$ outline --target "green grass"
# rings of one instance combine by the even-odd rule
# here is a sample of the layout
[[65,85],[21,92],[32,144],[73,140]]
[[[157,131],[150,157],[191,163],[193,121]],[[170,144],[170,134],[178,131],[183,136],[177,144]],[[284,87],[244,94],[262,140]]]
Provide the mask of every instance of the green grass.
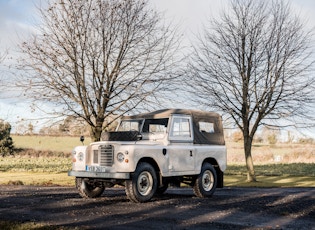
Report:
[[250,183],[246,182],[247,177],[246,176],[247,173],[245,165],[228,165],[224,178],[225,186],[250,187],[315,187],[315,163],[294,163],[292,164],[274,164],[256,165],[255,168],[256,178],[258,182]]
[[[16,148],[28,149],[32,149],[46,151],[70,153],[75,146],[82,145],[82,144],[79,139],[81,139],[79,137],[57,136],[42,136],[38,135],[34,136],[29,136],[13,135],[10,137],[12,137],[14,144]],[[84,144],[88,145],[87,144],[91,143],[91,139],[87,137],[84,143]]]
[[290,175],[272,176],[257,176],[257,182],[250,182],[250,183],[246,181],[246,177],[242,175],[228,175],[224,177],[224,186],[227,187],[258,187],[262,188],[275,187],[315,187],[315,177],[313,176],[294,176]]
[[0,172],[1,177],[0,178],[0,184],[5,185],[20,185],[41,186],[74,186],[74,177],[69,177],[66,172],[60,173],[55,172],[53,173],[44,172],[40,173],[30,172]]
[[[315,164],[313,163],[294,163],[290,164],[275,164],[255,165],[256,176],[314,176],[315,178]],[[226,172],[225,170],[225,175],[241,175],[245,176],[247,172],[246,169],[245,165],[228,165]]]
[[23,185],[46,186],[58,185],[63,186],[74,186],[74,178],[67,176],[67,172],[71,169],[71,157],[31,157],[25,156],[21,157],[17,156],[15,157],[0,157],[0,184],[13,185]]
[[50,173],[54,172],[55,173],[66,172],[71,169],[71,158],[69,157],[0,157],[0,172],[43,172]]

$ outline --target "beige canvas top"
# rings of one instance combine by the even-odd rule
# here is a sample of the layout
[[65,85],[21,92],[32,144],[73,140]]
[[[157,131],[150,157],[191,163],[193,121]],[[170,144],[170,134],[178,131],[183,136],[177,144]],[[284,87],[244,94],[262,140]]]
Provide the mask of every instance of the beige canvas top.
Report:
[[[197,110],[179,109],[165,109],[152,112],[129,116],[125,116],[122,118],[123,120],[128,119],[154,119],[167,118],[174,114],[180,114],[191,115],[193,119],[194,137],[194,144],[214,144],[223,145],[225,144],[224,140],[223,131],[222,121],[221,116],[217,113],[213,112],[209,112]],[[214,124],[214,133],[208,133],[199,131],[199,122],[210,122]]]
[[163,110],[159,110],[151,112],[134,115],[128,116],[124,116],[123,119],[134,119],[143,118],[147,119],[160,118],[166,118],[173,114],[181,114],[192,115],[196,117],[220,117],[220,115],[214,112],[208,112],[199,110],[179,109],[161,109]]

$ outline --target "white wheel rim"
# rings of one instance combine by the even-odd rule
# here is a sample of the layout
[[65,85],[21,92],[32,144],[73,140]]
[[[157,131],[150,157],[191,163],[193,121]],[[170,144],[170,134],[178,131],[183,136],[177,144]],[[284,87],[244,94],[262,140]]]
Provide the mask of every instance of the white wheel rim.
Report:
[[204,190],[206,191],[210,191],[213,187],[214,183],[214,179],[213,175],[210,170],[206,170],[203,174],[202,179],[202,185]]
[[139,175],[137,182],[137,185],[139,193],[143,196],[145,196],[149,194],[151,192],[153,184],[153,180],[152,176],[149,172],[145,171]]

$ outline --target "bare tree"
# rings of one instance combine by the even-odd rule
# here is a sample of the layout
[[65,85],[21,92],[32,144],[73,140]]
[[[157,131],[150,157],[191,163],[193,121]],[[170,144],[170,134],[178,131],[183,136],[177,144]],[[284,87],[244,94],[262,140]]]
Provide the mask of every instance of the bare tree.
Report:
[[3,78],[4,75],[3,75],[5,71],[2,68],[2,64],[5,60],[8,54],[8,50],[7,50],[2,51],[4,50],[0,51],[0,96],[2,96],[1,94],[3,89],[4,91],[5,87],[5,83],[2,78]]
[[123,114],[152,98],[157,92],[161,93],[174,77],[172,72],[176,66],[176,58],[175,53],[179,44],[175,29],[169,24],[165,24],[160,14],[149,7],[147,0],[59,0],[49,3],[48,9],[39,6],[42,22],[37,32],[30,40],[23,43],[21,49],[24,54],[21,64],[24,71],[29,70],[28,80],[24,74],[23,81],[25,91],[36,100],[54,103],[59,110],[54,112],[63,115],[70,115],[82,118],[91,126],[91,137],[95,140],[99,140],[106,118],[114,114]]
[[[193,89],[193,93],[198,96],[198,102],[212,109],[220,110],[230,119],[235,122],[237,126],[242,132],[244,140],[244,149],[249,181],[256,181],[255,173],[251,151],[253,138],[259,126],[263,124],[280,125],[279,119],[288,118],[295,118],[298,122],[301,117],[305,120],[314,104],[314,77],[311,73],[312,61],[312,34],[303,28],[303,24],[291,10],[290,5],[282,1],[235,0],[230,2],[231,8],[223,11],[219,19],[210,21],[210,26],[204,29],[204,35],[199,37],[199,45],[196,44],[190,67],[193,71],[191,76]],[[289,124],[298,125],[294,122]]]
[[[5,60],[7,56],[8,52],[8,50],[3,50],[5,51],[0,51],[0,64],[2,64]],[[1,73],[0,71],[0,77],[2,74],[2,72],[0,68]]]
[[1,53],[0,51],[0,64],[5,60],[6,56],[6,52]]

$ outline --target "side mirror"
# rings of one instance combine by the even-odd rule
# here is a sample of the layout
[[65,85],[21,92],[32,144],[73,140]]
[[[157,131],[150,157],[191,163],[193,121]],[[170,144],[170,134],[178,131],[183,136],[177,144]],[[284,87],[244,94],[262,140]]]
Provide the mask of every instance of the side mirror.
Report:
[[80,143],[81,141],[84,146],[84,140],[85,140],[84,136],[80,136]]

